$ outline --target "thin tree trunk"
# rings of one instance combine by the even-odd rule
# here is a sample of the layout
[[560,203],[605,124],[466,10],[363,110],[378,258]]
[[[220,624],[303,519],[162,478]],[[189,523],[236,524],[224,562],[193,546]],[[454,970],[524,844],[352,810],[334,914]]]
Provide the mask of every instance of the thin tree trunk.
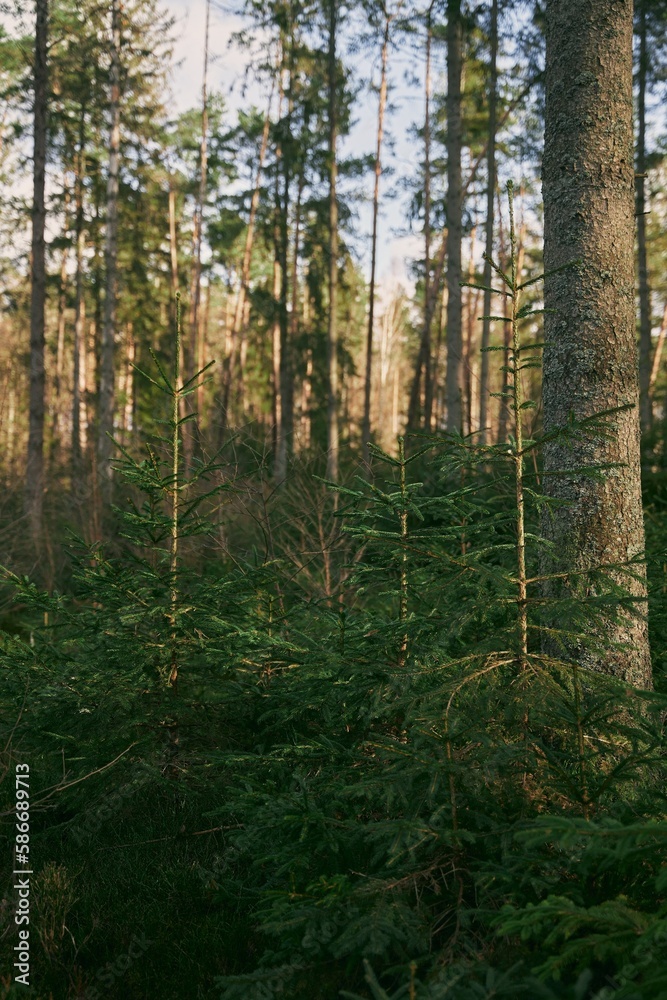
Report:
[[84,179],[86,167],[85,152],[85,104],[82,104],[79,125],[79,143],[75,184],[75,227],[76,249],[75,312],[73,355],[72,441],[71,447],[72,467],[72,480],[78,479],[81,473],[81,459],[85,444],[82,439],[82,430],[85,423],[85,392],[86,382],[85,359],[85,308],[83,278],[83,259],[85,248],[84,209]]
[[[513,416],[513,380],[510,370],[512,341],[511,306],[511,299],[507,296],[503,296],[503,314],[506,319],[503,332],[502,379],[501,395],[499,401],[499,414],[497,444],[502,445],[507,442],[508,423]],[[522,217],[517,238],[516,263],[517,274],[522,275],[525,251],[526,224]],[[511,247],[507,250],[501,228],[500,233],[501,259],[501,267],[508,273],[507,269],[510,265],[509,255]],[[500,202],[498,197],[498,219],[502,217]]]
[[444,317],[446,313],[447,299],[447,287],[445,282],[442,288],[442,293],[439,297],[437,334],[433,360],[434,409],[435,429],[440,429],[442,425],[442,393],[439,388],[439,374],[441,362],[443,333]]
[[400,363],[397,363],[394,372],[394,378],[392,402],[392,435],[395,440],[399,432],[399,400],[400,378]]
[[[277,457],[280,453],[283,428],[281,380],[280,376],[281,368],[281,347],[280,322],[277,310],[272,327],[272,373],[273,395],[273,454]],[[273,290],[274,302],[277,306],[279,301],[281,278],[278,245],[278,237],[276,233],[276,243],[273,270]]]
[[369,309],[366,348],[363,415],[362,424],[362,452],[363,460],[367,465],[369,461],[369,443],[371,435],[371,415],[372,363],[376,270],[380,178],[382,169],[381,160],[385,111],[387,95],[387,69],[390,29],[392,18],[386,14],[381,59],[381,75],[379,97],[374,183],[370,281],[369,294]]
[[[611,4],[606,0],[546,0],[546,110],[543,182],[545,212],[545,340],[543,390],[544,428],[547,435],[568,424],[571,415],[578,421],[623,404],[631,406],[609,418],[610,434],[550,439],[544,449],[545,486],[549,496],[560,502],[544,517],[543,530],[558,555],[557,569],[582,582],[587,571],[643,557],[644,537],[640,475],[639,393],[634,298],[634,233],[632,84],[633,9],[630,0]],[[566,656],[583,666],[615,676],[644,689],[652,686],[646,611],[645,566],[636,561],[632,580],[620,569],[607,572],[637,600],[634,616],[622,614],[618,622],[589,627],[593,638],[609,647],[602,652],[585,642],[572,642]],[[575,470],[613,462],[614,468],[598,480]],[[567,270],[548,274],[575,258],[581,262]],[[577,583],[563,583],[563,596],[569,597]],[[561,594],[553,580],[546,595]],[[545,571],[554,568],[545,555]]]
[[173,178],[169,178],[169,189],[168,206],[169,210],[170,260],[170,274],[171,308],[174,324],[176,321],[176,295],[179,289],[178,260],[177,228],[176,219],[176,194],[173,182]]
[[[199,182],[193,222],[192,268],[191,277],[189,321],[189,348],[186,354],[186,368],[187,378],[192,378],[198,369],[198,349],[201,289],[201,260],[203,229],[203,215],[207,185],[208,145],[208,80],[210,0],[206,0],[206,9],[202,90],[201,130],[199,168]],[[183,462],[186,478],[191,468],[195,446],[197,417],[182,425],[182,440]],[[193,393],[181,399],[181,417],[194,413],[193,405],[195,398]]]
[[[408,427],[413,428],[418,426],[421,373],[425,358],[430,354],[430,326],[436,311],[448,246],[448,230],[444,230],[436,258],[425,306],[425,319],[420,342],[419,353],[411,388],[408,410]],[[510,114],[521,102],[537,81],[536,77],[529,82],[511,104],[507,106],[496,126],[496,133],[508,118]],[[461,191],[461,200],[465,197],[475,179],[488,148],[486,145],[473,163]]]
[[286,368],[286,380],[284,392],[289,401],[290,419],[290,447],[294,448],[294,354],[299,333],[299,256],[301,248],[301,226],[302,204],[305,181],[304,170],[302,165],[299,172],[295,205],[293,257],[292,262],[291,293],[291,299],[288,330],[289,341],[287,347],[290,354],[289,364]]
[[206,9],[202,95],[201,128],[199,174],[199,181],[195,211],[193,231],[193,262],[191,284],[190,323],[190,365],[193,375],[196,364],[196,349],[201,290],[201,264],[203,209],[206,196],[208,155],[208,101],[207,86],[209,46],[210,0],[206,1]]
[[32,227],[31,268],[29,432],[26,473],[26,511],[29,517],[33,540],[38,548],[42,529],[44,477],[44,442],[45,374],[44,358],[46,278],[45,265],[45,179],[46,161],[48,70],[47,59],[48,17],[48,0],[35,0],[36,24],[34,78],[34,107],[33,111],[34,133]]
[[288,265],[289,249],[289,218],[291,175],[293,151],[292,123],[294,103],[293,93],[294,75],[294,55],[295,41],[291,24],[286,39],[290,48],[287,63],[287,114],[285,123],[281,162],[282,186],[282,200],[278,209],[280,281],[279,314],[280,342],[280,390],[282,409],[281,433],[278,439],[275,469],[275,477],[280,483],[286,478],[288,457],[293,446],[293,376],[292,349],[288,311],[289,277]]
[[[500,394],[498,398],[497,421],[495,440],[496,444],[501,445],[506,442],[508,425],[509,411],[508,399],[510,395],[510,388],[507,369],[509,362],[509,352],[511,341],[511,329],[509,325],[511,318],[509,308],[509,300],[507,296],[503,296],[503,314],[506,319],[503,329],[503,348],[502,361],[498,373],[500,377]],[[500,192],[497,185],[496,190],[496,198],[498,238],[498,253],[500,266],[507,274],[507,248],[504,231],[500,196]]]
[[662,320],[654,354],[652,363],[649,388],[649,392],[651,399],[651,406],[653,403],[653,395],[656,382],[659,371],[664,344],[665,339],[667,335],[667,302],[665,302]]
[[250,269],[255,229],[256,216],[260,198],[262,173],[267,150],[270,127],[270,114],[273,92],[272,87],[264,123],[250,206],[250,211],[242,261],[240,286],[236,300],[230,340],[230,348],[224,363],[222,393],[221,420],[223,432],[230,422],[228,413],[234,380],[236,376],[237,360],[240,349],[239,341],[242,335],[250,273]]
[[63,396],[63,374],[65,347],[66,317],[68,284],[67,264],[69,259],[70,247],[68,239],[71,224],[70,211],[70,191],[65,179],[64,200],[64,219],[63,234],[64,244],[61,256],[61,262],[59,280],[58,314],[55,367],[53,389],[51,432],[51,460],[57,459],[62,447],[62,438],[64,429]]
[[97,459],[97,469],[100,487],[100,499],[108,504],[111,497],[111,468],[112,442],[110,436],[113,432],[114,422],[114,391],[117,293],[118,287],[117,264],[119,168],[120,152],[120,61],[121,27],[120,0],[112,0],[111,75],[110,101],[111,125],[109,148],[109,170],[107,184],[107,207],[105,253],[105,296],[100,355],[99,417]]
[[[431,284],[431,116],[430,112],[431,88],[432,14],[434,4],[432,0],[426,14],[426,59],[424,89],[425,110],[424,115],[424,303],[424,315],[419,348],[412,382],[408,407],[408,428],[413,429],[419,427],[422,374],[424,371],[426,383],[430,381],[430,357],[431,351],[430,338],[437,293],[432,294],[432,287],[440,278],[440,272]],[[430,399],[433,393],[428,387],[425,395]]]
[[[425,319],[420,342],[419,354],[411,389],[408,410],[408,427],[413,428],[418,426],[421,373],[425,358],[430,354],[430,327],[437,307],[448,244],[448,231],[444,230],[433,270],[433,276],[429,283],[428,295],[426,296]],[[496,131],[502,126],[537,81],[535,77],[522,90],[512,103],[507,106],[497,124]],[[462,198],[466,196],[472,184],[476,178],[477,172],[487,150],[486,145],[472,165],[462,189]]]
[[6,426],[7,430],[6,439],[5,466],[8,478],[10,482],[14,472],[14,449],[16,438],[16,390],[12,380],[14,373],[10,370],[9,375],[10,382],[7,394],[8,398],[8,412]]
[[647,261],[645,180],[646,162],[646,88],[648,65],[646,0],[638,0],[639,29],[638,98],[637,113],[636,178],[637,250],[638,260],[639,324],[639,367],[640,413],[641,427],[644,432],[650,430],[652,419],[650,392],[651,346],[651,300]]
[[329,310],[327,336],[328,400],[327,415],[327,478],[337,481],[339,472],[338,374],[338,340],[337,323],[338,281],[338,224],[337,183],[337,68],[336,45],[337,19],[337,0],[329,0],[328,99],[329,131]]
[[[201,371],[207,363],[206,359],[208,338],[210,311],[211,289],[211,280],[209,276],[206,287],[203,311],[200,309],[198,329],[197,356],[197,370]],[[205,388],[204,381],[200,379],[197,388],[196,396],[197,402],[197,412],[199,415],[199,425],[201,430],[201,421],[204,408],[204,394]]]
[[[478,293],[473,294],[473,289],[468,287],[466,298],[466,314],[465,335],[463,345],[463,391],[462,424],[464,434],[471,434],[473,430],[472,405],[473,387],[472,348],[474,337],[475,323],[478,305]],[[473,227],[470,243],[470,253],[467,280],[469,284],[473,282],[474,274],[474,252],[476,233],[476,227]]]
[[486,288],[484,295],[482,328],[479,419],[480,433],[480,445],[485,445],[487,441],[487,432],[489,385],[489,354],[490,330],[491,296],[492,270],[490,260],[493,253],[494,217],[494,203],[496,180],[495,148],[496,142],[497,80],[498,17],[498,0],[491,1],[490,35],[490,66],[488,131],[487,146],[487,197],[485,263],[483,281]]
[[460,431],[462,418],[462,304],[461,285],[462,197],[461,162],[462,131],[461,120],[462,26],[460,0],[447,0],[447,71],[448,81],[447,104],[447,223],[447,284],[448,292],[446,342],[447,354],[446,389],[447,431]]
[[123,427],[124,435],[126,436],[133,431],[134,417],[134,365],[136,357],[136,344],[133,327],[133,322],[128,322],[127,327],[126,364],[125,385],[125,401],[123,417]]

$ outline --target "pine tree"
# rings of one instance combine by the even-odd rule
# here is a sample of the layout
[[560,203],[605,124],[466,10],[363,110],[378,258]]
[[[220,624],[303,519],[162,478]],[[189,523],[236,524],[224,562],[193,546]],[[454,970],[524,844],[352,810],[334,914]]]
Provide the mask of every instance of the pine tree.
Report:
[[[640,687],[652,686],[645,603],[644,530],[641,500],[637,361],[634,312],[633,254],[634,238],[632,127],[632,4],[595,2],[584,8],[576,2],[551,0],[546,7],[546,114],[543,174],[545,213],[545,265],[547,273],[577,256],[581,262],[576,270],[553,273],[545,282],[544,423],[547,436],[567,426],[570,419],[581,420],[615,408],[606,437],[581,435],[569,443],[556,436],[545,445],[544,460],[547,494],[563,504],[544,518],[543,531],[550,540],[564,580],[576,586],[577,575],[604,561],[615,579],[626,582],[637,602],[634,613],[622,619],[608,634],[608,652],[584,656],[584,662],[598,670],[617,675]],[[576,470],[596,464],[609,469],[601,480],[591,479]]]
[[46,165],[48,68],[47,64],[49,7],[48,0],[35,0],[36,23],[34,57],[33,153],[32,247],[31,254],[30,357],[30,390],[28,450],[26,466],[26,503],[35,545],[39,546],[42,525],[44,472],[45,369],[44,365],[46,273],[45,264],[45,179]]

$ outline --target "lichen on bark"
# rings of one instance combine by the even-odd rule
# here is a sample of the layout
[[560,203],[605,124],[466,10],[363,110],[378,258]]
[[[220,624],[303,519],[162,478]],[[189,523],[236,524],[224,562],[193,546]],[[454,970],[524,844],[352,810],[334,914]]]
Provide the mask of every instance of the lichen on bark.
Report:
[[[543,533],[554,544],[542,570],[580,573],[641,558],[645,546],[641,496],[638,365],[635,331],[634,261],[634,194],[632,94],[632,1],[626,0],[546,0],[546,96],[545,141],[542,175],[545,216],[545,272],[576,258],[580,264],[545,278],[544,426],[547,437],[574,417],[576,422],[630,403],[630,407],[609,417],[609,434],[583,434],[567,441],[558,436],[546,442],[544,452],[546,494],[566,504],[553,506],[544,517]],[[645,602],[645,567],[638,561],[631,575],[619,568],[608,574],[636,599],[634,613],[622,612],[617,623],[608,627],[605,651],[576,642],[568,652],[586,667],[614,675],[641,688],[651,688],[651,669]],[[614,466],[601,477],[591,478],[575,469],[609,464]],[[548,584],[547,595],[562,594],[563,584]],[[591,626],[592,635],[600,637],[600,626]],[[572,469],[571,475],[554,474]]]

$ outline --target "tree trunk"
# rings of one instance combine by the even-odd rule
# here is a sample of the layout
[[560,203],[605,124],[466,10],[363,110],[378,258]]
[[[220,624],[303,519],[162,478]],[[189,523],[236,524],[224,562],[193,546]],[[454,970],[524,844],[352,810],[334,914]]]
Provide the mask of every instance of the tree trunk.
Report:
[[448,81],[447,104],[447,225],[447,285],[448,291],[446,345],[447,362],[446,381],[447,431],[461,431],[462,413],[462,299],[460,282],[461,276],[462,206],[461,155],[462,136],[461,113],[462,30],[460,0],[447,0],[447,71]]
[[[431,131],[430,122],[432,26],[433,1],[426,13],[426,59],[424,89],[425,110],[424,117],[424,313],[421,337],[411,388],[408,409],[408,427],[415,430],[420,424],[420,404],[422,375],[425,371],[425,382],[430,383],[431,369],[430,360],[431,350],[430,335],[437,293],[437,288],[432,294],[431,273]],[[432,398],[432,388],[427,384],[425,396],[429,403]],[[442,250],[447,242],[443,240]]]
[[120,0],[112,0],[111,70],[110,75],[111,86],[110,99],[111,128],[110,132],[105,251],[105,296],[100,355],[100,374],[97,464],[101,500],[107,503],[111,500],[111,470],[112,442],[110,436],[114,427],[114,390],[117,295],[118,284],[117,267],[119,167],[120,151],[120,61],[121,27]]
[[337,74],[336,40],[337,22],[337,0],[329,0],[328,98],[329,130],[329,306],[327,337],[328,394],[327,421],[327,477],[334,481],[338,479],[339,465],[338,382],[338,335],[337,331],[338,249],[337,160],[337,106],[336,102]]
[[68,275],[67,268],[70,251],[69,235],[71,226],[70,207],[70,190],[64,178],[64,215],[63,236],[64,244],[62,252],[59,280],[58,315],[55,366],[53,385],[53,397],[51,405],[51,430],[50,463],[59,461],[62,452],[64,427],[63,396],[63,373],[65,349],[66,316],[68,292]]
[[[289,247],[289,219],[291,176],[293,151],[292,124],[294,102],[293,93],[294,73],[293,69],[295,40],[290,26],[290,34],[284,39],[289,46],[287,64],[287,114],[285,122],[281,160],[282,186],[282,199],[277,203],[279,242],[280,285],[278,306],[280,339],[280,391],[282,408],[281,433],[278,437],[275,470],[275,477],[280,483],[286,478],[288,457],[293,443],[293,376],[292,349],[288,311],[289,277],[288,267]],[[297,217],[300,210],[297,205]]]
[[176,295],[179,289],[178,256],[177,228],[176,217],[176,194],[173,180],[170,176],[169,183],[168,205],[169,213],[169,236],[170,258],[170,277],[171,307],[172,316],[175,330],[176,320]]
[[[281,442],[283,431],[282,406],[282,388],[280,375],[281,369],[281,348],[280,321],[276,311],[272,327],[272,374],[273,396],[273,453],[276,459],[276,468],[274,472],[275,478],[278,478],[277,458],[281,450]],[[281,280],[278,244],[278,233],[275,237],[275,255],[273,267],[273,292],[274,302],[277,306],[279,301]]]
[[44,481],[44,443],[45,375],[44,357],[46,280],[45,265],[45,177],[46,161],[48,68],[47,64],[48,0],[36,0],[36,24],[34,78],[34,138],[31,271],[29,432],[26,473],[26,508],[34,541],[37,546],[41,535]]
[[[208,352],[211,291],[211,279],[210,276],[206,286],[203,309],[200,309],[198,328],[197,357],[197,369],[201,372],[207,363],[206,359]],[[204,410],[204,399],[205,387],[204,380],[200,380],[197,386],[196,397],[197,412],[199,416],[199,427],[202,428],[202,417]]]
[[660,368],[661,360],[665,339],[667,335],[667,302],[665,302],[661,325],[652,361],[649,386],[649,391],[651,399],[651,406],[653,403],[653,396],[655,385]]
[[[472,434],[474,430],[473,417],[473,387],[476,376],[474,369],[473,350],[475,335],[476,321],[479,309],[479,293],[468,286],[466,298],[466,315],[465,334],[463,340],[463,388],[462,425],[464,434]],[[474,253],[476,237],[476,227],[473,227],[470,242],[470,253],[468,267],[467,281],[470,285],[474,279]]]
[[[201,131],[199,169],[199,182],[194,214],[189,322],[189,348],[186,354],[186,378],[193,378],[198,368],[198,347],[201,293],[201,260],[204,204],[206,199],[208,152],[208,104],[207,87],[209,46],[210,0],[206,1],[206,9],[202,93]],[[183,462],[186,478],[192,465],[196,433],[196,417],[182,425]],[[191,394],[182,398],[181,417],[194,413],[195,394]]]
[[[495,148],[496,140],[497,69],[498,27],[498,0],[491,1],[490,35],[490,62],[489,107],[487,150],[487,194],[485,264],[483,282],[487,289],[491,287],[492,279],[492,271],[490,260],[493,253],[494,213],[494,201],[496,182]],[[485,445],[487,441],[488,404],[489,388],[489,361],[490,321],[487,317],[491,314],[491,291],[485,290],[484,294],[482,327],[479,422],[480,432],[480,445]]]
[[126,358],[125,385],[125,397],[122,426],[124,443],[129,435],[133,430],[134,422],[134,407],[135,403],[134,388],[134,366],[136,358],[136,343],[134,335],[133,322],[128,322],[127,327]]
[[389,36],[392,17],[386,15],[381,56],[381,75],[379,97],[374,182],[370,285],[369,290],[369,309],[366,348],[363,415],[362,424],[362,456],[365,463],[369,462],[369,443],[371,435],[371,416],[372,362],[375,295],[378,221],[379,207],[379,191],[381,172],[381,158],[387,90],[387,71]]
[[225,361],[223,373],[221,420],[223,435],[230,422],[229,411],[234,380],[236,376],[237,360],[240,349],[239,341],[242,337],[251,263],[252,251],[254,241],[255,223],[261,189],[261,180],[268,143],[270,124],[270,115],[273,92],[272,88],[264,123],[257,166],[255,175],[241,269],[241,280],[236,302],[230,340],[230,349]]
[[646,0],[638,0],[639,32],[638,94],[637,117],[636,178],[637,251],[638,257],[639,324],[639,365],[640,411],[641,428],[645,432],[651,429],[652,417],[650,390],[651,350],[651,301],[647,262],[646,229],[645,175],[646,167],[646,88],[648,65]]
[[86,424],[85,417],[86,358],[85,341],[85,308],[83,278],[83,260],[85,248],[84,209],[84,178],[86,166],[85,153],[85,104],[81,105],[79,128],[79,146],[77,160],[75,184],[75,229],[76,249],[75,312],[73,352],[72,440],[71,447],[72,469],[72,479],[76,480],[81,475],[81,459],[85,444],[82,433]]
[[290,362],[288,370],[289,380],[285,390],[289,398],[291,425],[291,446],[293,450],[295,439],[294,426],[295,422],[294,357],[300,327],[299,318],[299,256],[301,248],[301,239],[302,205],[305,182],[304,168],[302,163],[299,171],[294,216],[294,240],[291,275],[291,299],[289,319],[289,340]]
[[[633,13],[631,0],[588,0],[546,0],[546,107],[543,179],[545,218],[545,272],[577,259],[582,263],[545,278],[545,322],[544,381],[544,428],[547,435],[567,425],[571,414],[577,421],[625,404],[632,406],[609,419],[611,433],[604,438],[590,435],[548,441],[543,449],[546,493],[561,503],[544,517],[543,530],[559,557],[558,570],[578,575],[601,566],[624,564],[644,553],[644,531],[641,500],[638,366],[635,325],[632,80]],[[567,652],[582,665],[648,689],[652,684],[645,604],[645,568],[634,564],[635,581],[618,569],[608,574],[637,598],[636,615],[603,628],[610,647],[602,653],[582,642]],[[576,469],[614,462],[601,481],[578,473]],[[599,642],[603,637],[599,627],[591,626],[591,633]],[[556,593],[553,582],[547,593]]]

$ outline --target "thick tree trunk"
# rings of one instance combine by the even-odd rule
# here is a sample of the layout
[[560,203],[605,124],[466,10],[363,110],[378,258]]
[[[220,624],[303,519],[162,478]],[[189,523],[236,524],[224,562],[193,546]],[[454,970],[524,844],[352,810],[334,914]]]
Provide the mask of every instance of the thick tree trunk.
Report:
[[448,82],[447,105],[447,225],[447,284],[448,292],[446,342],[447,358],[446,385],[447,431],[461,431],[462,415],[462,305],[461,285],[462,199],[461,159],[462,134],[461,113],[462,31],[460,0],[447,0],[447,70]]
[[329,306],[327,337],[328,392],[327,421],[327,477],[337,481],[339,469],[338,375],[338,340],[337,323],[338,281],[338,220],[337,187],[337,67],[336,44],[337,20],[337,0],[329,0],[328,100],[329,126]]
[[[487,194],[485,262],[483,282],[487,289],[491,287],[492,279],[492,271],[490,260],[493,253],[494,213],[494,202],[496,182],[495,146],[496,142],[498,17],[498,0],[492,0],[490,15],[490,56],[489,111],[487,146]],[[479,421],[480,433],[480,444],[485,445],[487,441],[487,433],[489,386],[489,363],[490,321],[487,317],[491,314],[491,292],[487,290],[484,292],[482,328]]]
[[[609,437],[578,436],[566,442],[556,437],[544,449],[545,487],[551,498],[563,502],[545,516],[543,529],[559,558],[558,569],[576,575],[601,566],[624,564],[644,553],[644,531],[641,498],[638,369],[635,325],[632,76],[632,0],[546,0],[546,110],[543,179],[545,215],[545,268],[547,272],[577,258],[582,263],[545,278],[545,321],[544,382],[544,428],[547,435],[567,425],[571,413],[577,421],[628,403],[632,406],[611,418]],[[651,687],[651,669],[645,608],[644,567],[634,565],[635,581],[619,570],[609,574],[637,597],[636,614],[604,629],[604,637],[591,625],[592,635],[609,642],[604,655],[582,642],[568,654],[589,668],[614,675],[642,688]],[[575,472],[578,468],[614,462],[601,481]]]
[[44,478],[45,369],[44,360],[46,275],[45,270],[45,179],[46,161],[48,68],[47,64],[48,0],[36,0],[36,24],[34,78],[34,109],[33,113],[34,133],[31,272],[29,432],[26,473],[26,508],[35,544],[39,543],[42,525]]
[[391,17],[386,15],[381,58],[381,74],[379,95],[378,116],[374,173],[374,181],[370,284],[369,289],[369,309],[366,344],[364,402],[362,425],[362,454],[365,464],[369,461],[369,443],[371,435],[371,405],[373,338],[374,319],[379,203],[379,191],[382,168],[381,158],[387,91],[387,70],[389,39]]
[[119,167],[120,153],[120,57],[121,29],[120,0],[113,0],[112,7],[110,116],[111,120],[109,151],[105,252],[105,295],[100,357],[99,420],[98,428],[97,465],[101,499],[108,503],[111,497],[111,468],[112,442],[110,436],[113,432],[117,293],[118,286],[117,263]]
[[637,246],[638,266],[639,315],[639,364],[640,410],[641,428],[645,432],[650,429],[652,421],[650,390],[651,350],[651,301],[647,261],[645,180],[646,162],[646,88],[648,65],[646,0],[639,0],[638,6],[639,28],[638,98],[637,110],[636,183]]

